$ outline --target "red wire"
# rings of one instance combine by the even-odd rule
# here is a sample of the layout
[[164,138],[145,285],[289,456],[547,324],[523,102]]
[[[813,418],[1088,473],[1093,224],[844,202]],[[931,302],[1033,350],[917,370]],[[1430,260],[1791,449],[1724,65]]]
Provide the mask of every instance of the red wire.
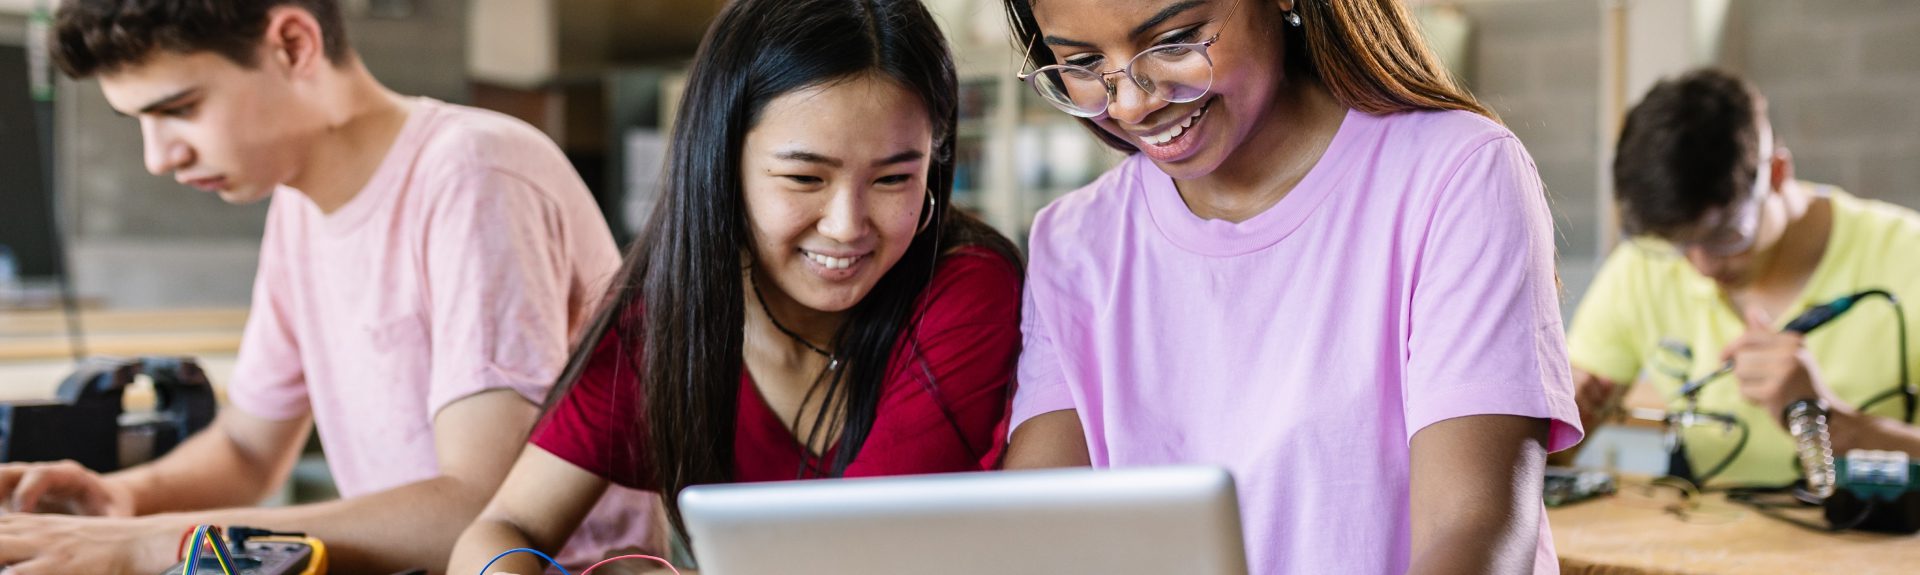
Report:
[[675,575],[680,575],[680,572],[668,561],[658,557],[647,555],[637,555],[631,555],[619,556],[606,559],[594,564],[579,574],[582,575],[589,575],[596,569],[604,565],[618,561],[630,559],[648,559],[663,564]]
[[189,526],[182,535],[177,548],[176,556],[176,560],[184,560],[186,552],[186,546],[193,533],[199,526]]

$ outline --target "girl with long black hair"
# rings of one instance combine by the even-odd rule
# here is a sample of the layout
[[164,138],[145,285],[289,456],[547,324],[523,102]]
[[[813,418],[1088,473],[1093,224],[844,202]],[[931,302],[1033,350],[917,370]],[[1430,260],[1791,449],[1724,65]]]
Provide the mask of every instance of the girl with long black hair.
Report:
[[[578,347],[527,448],[486,510],[460,538],[449,573],[473,573],[498,551],[524,546],[553,552],[585,523],[610,484],[661,494],[670,523],[680,526],[676,495],[697,484],[975,470],[996,466],[1002,448],[1011,377],[1019,343],[1020,262],[1015,247],[988,227],[950,207],[957,86],[950,55],[935,21],[917,0],[739,0],[724,8],[698,50],[673,132],[665,194]],[[499,570],[533,574],[538,564],[500,562]],[[634,516],[646,509],[602,510]]]

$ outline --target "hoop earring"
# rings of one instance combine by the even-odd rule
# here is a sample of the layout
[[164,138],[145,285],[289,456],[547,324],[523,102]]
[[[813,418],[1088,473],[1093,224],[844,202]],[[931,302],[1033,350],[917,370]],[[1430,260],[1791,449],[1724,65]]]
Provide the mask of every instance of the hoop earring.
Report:
[[926,207],[921,215],[919,224],[916,231],[916,235],[923,233],[931,226],[936,217],[935,211],[938,206],[938,201],[934,194],[933,190],[928,189],[926,195]]

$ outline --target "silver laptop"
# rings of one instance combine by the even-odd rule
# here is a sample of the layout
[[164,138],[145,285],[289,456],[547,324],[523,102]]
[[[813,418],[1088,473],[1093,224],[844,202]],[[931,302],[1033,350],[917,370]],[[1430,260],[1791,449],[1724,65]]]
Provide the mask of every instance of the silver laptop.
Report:
[[1226,471],[1202,466],[1108,470],[1075,469],[701,486],[685,490],[679,499],[702,575],[820,575],[875,574],[960,575],[1056,575],[1086,573],[1108,575],[1244,575],[1247,571],[1233,482]]

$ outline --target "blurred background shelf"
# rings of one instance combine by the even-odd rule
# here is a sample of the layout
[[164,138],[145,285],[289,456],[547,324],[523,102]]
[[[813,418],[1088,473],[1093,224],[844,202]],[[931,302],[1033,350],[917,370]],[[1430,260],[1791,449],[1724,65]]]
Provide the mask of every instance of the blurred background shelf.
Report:
[[[1608,173],[1619,115],[1655,78],[1701,64],[1729,68],[1754,80],[1768,95],[1775,133],[1793,148],[1799,177],[1840,185],[1858,196],[1920,207],[1920,1],[1809,2],[1805,0],[1410,0],[1434,47],[1456,74],[1524,143],[1545,183],[1558,239],[1564,310],[1569,312],[1615,239]],[[234,316],[249,304],[265,205],[233,206],[144,172],[138,125],[113,114],[94,81],[60,81],[55,120],[57,189],[50,202],[35,167],[22,45],[28,0],[0,0],[0,242],[12,252],[16,278],[0,273],[0,319],[19,314],[4,310],[12,300],[44,307],[45,297],[19,295],[40,290],[52,272],[46,226],[57,221],[65,231],[73,280],[91,314],[132,310],[225,310],[220,318],[188,311],[188,317],[124,316],[116,329],[108,316],[89,317],[89,334],[97,349],[194,351],[219,362],[237,344],[240,318]],[[654,201],[666,152],[664,135],[680,105],[686,65],[722,0],[347,0],[343,5],[356,49],[373,72],[396,91],[473,104],[521,117],[557,141],[591,188],[621,240],[632,237]],[[1024,245],[1035,211],[1093,179],[1121,159],[1090,136],[1080,123],[1040,102],[1013,75],[1022,67],[1022,57],[1008,35],[1001,0],[928,0],[954,49],[961,83],[954,205],[968,209]],[[16,357],[65,354],[59,332],[28,335],[26,325],[47,326],[47,316],[0,321],[0,346],[12,345]],[[66,371],[66,359],[0,359],[0,386],[18,383],[48,393]],[[1659,439],[1632,435],[1645,429],[1597,433],[1590,441],[1601,446],[1617,444],[1626,468]],[[140,322],[172,325],[172,331],[146,331]]]

